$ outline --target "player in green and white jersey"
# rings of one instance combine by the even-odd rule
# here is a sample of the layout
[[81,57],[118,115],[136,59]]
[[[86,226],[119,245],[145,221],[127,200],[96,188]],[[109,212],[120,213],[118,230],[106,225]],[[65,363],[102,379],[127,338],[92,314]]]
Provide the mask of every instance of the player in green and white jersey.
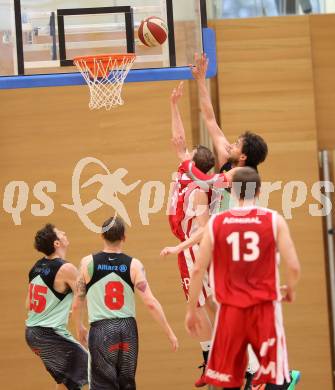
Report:
[[[135,292],[136,292],[150,312],[154,319],[161,327],[168,338],[173,350],[178,349],[178,341],[167,321],[163,310],[157,299],[153,296],[146,278],[143,265],[140,261],[123,253],[123,247],[125,239],[125,227],[122,219],[118,217],[106,220],[102,227],[103,250],[98,253],[84,257],[81,262],[80,274],[77,283],[77,287],[74,306],[81,313],[87,298],[87,302],[90,327],[88,342],[90,357],[89,376],[90,390],[136,390],[135,377],[138,352],[138,339],[137,326],[135,318]],[[85,344],[87,335],[78,318],[77,327],[78,338]]]
[[56,389],[80,390],[87,382],[87,352],[72,336],[67,329],[68,320],[72,302],[78,271],[74,265],[64,260],[69,242],[65,233],[51,224],[47,224],[35,234],[35,248],[46,255],[36,262],[29,273],[29,286],[26,304],[28,311],[28,317],[26,321],[26,340],[31,349],[41,358],[47,370],[57,383]]

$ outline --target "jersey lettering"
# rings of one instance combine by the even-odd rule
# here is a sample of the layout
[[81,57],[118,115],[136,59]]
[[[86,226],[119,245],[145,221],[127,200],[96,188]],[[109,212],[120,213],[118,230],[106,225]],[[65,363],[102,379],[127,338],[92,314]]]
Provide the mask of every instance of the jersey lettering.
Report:
[[105,303],[107,307],[111,310],[119,310],[123,307],[124,303],[124,287],[122,283],[117,281],[111,281],[106,284],[105,289]]
[[256,261],[259,257],[260,252],[258,243],[259,245],[260,238],[257,232],[251,231],[247,231],[242,233],[238,232],[232,232],[226,239],[227,243],[232,246],[232,255],[233,261],[240,261],[240,236],[243,234],[243,240],[245,241],[246,247],[250,252],[248,253],[243,253],[243,261],[249,262]]
[[30,282],[29,287],[29,310],[31,310],[37,313],[40,313],[44,311],[46,306],[46,299],[45,295],[47,294],[48,289],[46,286],[36,285]]

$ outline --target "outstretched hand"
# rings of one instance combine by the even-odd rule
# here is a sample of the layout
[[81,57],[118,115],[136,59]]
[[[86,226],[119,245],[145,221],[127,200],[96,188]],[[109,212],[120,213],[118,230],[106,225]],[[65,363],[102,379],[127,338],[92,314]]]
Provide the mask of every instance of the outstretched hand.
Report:
[[191,64],[190,66],[192,74],[195,80],[199,81],[201,80],[205,80],[208,67],[208,63],[209,61],[205,53],[204,53],[199,57],[198,53],[195,53],[194,58],[194,64]]
[[179,343],[177,338],[173,332],[168,336],[171,347],[174,352],[176,352],[177,351],[179,347]]
[[177,104],[179,100],[180,100],[183,95],[183,81],[179,83],[179,85],[175,88],[174,88],[171,95],[170,100],[172,104]]

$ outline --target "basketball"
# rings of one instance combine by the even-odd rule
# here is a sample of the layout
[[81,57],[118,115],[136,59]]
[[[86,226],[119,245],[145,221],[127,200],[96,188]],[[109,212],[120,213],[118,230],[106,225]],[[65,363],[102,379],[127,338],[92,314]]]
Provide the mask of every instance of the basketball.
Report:
[[168,30],[166,23],[163,19],[155,16],[151,16],[141,22],[138,32],[138,36],[141,42],[148,47],[152,47],[161,45],[165,42],[167,38]]

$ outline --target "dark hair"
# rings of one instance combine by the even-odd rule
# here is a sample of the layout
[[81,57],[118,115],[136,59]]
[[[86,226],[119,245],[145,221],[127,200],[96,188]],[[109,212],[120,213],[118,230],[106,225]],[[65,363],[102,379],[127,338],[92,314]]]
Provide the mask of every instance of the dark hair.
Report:
[[214,167],[215,163],[215,158],[213,152],[208,148],[204,146],[200,145],[196,146],[196,151],[193,157],[193,160],[197,168],[204,173],[207,173],[210,169]]
[[43,253],[48,256],[55,252],[54,242],[59,239],[58,238],[54,230],[55,226],[49,223],[48,223],[41,229],[36,233],[34,241],[34,246],[36,250]]
[[267,156],[268,152],[268,148],[266,143],[262,137],[254,133],[248,131],[241,135],[241,137],[243,140],[242,153],[246,155],[247,157],[245,162],[245,166],[253,168],[257,170],[257,166],[265,160]]
[[[125,236],[125,225],[123,220],[119,217],[111,217],[104,222],[102,226],[102,235],[104,239],[112,243],[119,241],[121,241]],[[105,229],[110,225],[109,229],[105,231]]]
[[259,175],[257,171],[250,167],[243,167],[238,169],[233,175],[232,182],[232,187],[235,194],[239,196],[239,199],[245,199],[250,200],[254,198],[258,193],[260,189],[261,184],[261,180]]

